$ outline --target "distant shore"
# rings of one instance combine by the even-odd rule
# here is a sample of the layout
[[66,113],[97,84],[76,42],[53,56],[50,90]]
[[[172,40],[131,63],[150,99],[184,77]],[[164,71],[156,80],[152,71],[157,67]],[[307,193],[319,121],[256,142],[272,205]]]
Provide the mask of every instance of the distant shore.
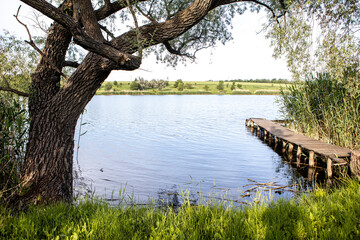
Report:
[[287,84],[283,83],[278,83],[240,82],[223,82],[223,89],[221,90],[218,89],[219,82],[199,82],[201,81],[193,82],[184,82],[184,88],[180,89],[176,86],[175,82],[166,82],[166,86],[160,89],[156,88],[140,90],[131,90],[131,82],[118,82],[107,82],[103,83],[102,87],[97,91],[96,95],[281,95],[281,89],[286,89]]

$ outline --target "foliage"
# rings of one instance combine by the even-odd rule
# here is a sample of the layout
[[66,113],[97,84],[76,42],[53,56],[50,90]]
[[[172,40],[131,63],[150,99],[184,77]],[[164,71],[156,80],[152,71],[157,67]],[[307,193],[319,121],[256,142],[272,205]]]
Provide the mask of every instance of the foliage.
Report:
[[286,1],[287,14],[282,18],[278,18],[278,23],[273,21],[266,37],[271,38],[272,44],[275,48],[274,55],[276,57],[285,56],[289,67],[293,74],[294,78],[304,80],[316,72],[326,72],[331,74],[333,79],[340,82],[345,78],[344,74],[350,69],[359,71],[360,43],[359,34],[356,33],[360,28],[360,6],[358,1],[333,0],[323,1],[312,0],[308,1]]
[[194,88],[191,83],[186,83],[184,86],[185,89],[193,89]]
[[[29,92],[30,80],[30,73],[35,69],[36,59],[38,55],[32,48],[5,30],[0,36],[0,73],[5,76],[10,86],[15,89],[27,92]],[[0,78],[0,86],[6,86],[4,81]]]
[[179,84],[183,82],[181,79],[177,79],[179,80],[176,80],[173,86],[175,87],[173,88],[177,88]]
[[231,90],[235,90],[236,86],[235,88],[235,82],[233,82],[231,86]]
[[177,91],[183,91],[184,89],[184,83],[182,82],[181,81],[178,85],[177,89],[179,90]]
[[1,93],[0,96],[0,169],[0,200],[5,202],[20,183],[19,177],[21,165],[25,156],[25,145],[27,140],[28,122],[28,115],[26,109],[26,105],[27,101],[8,93]]
[[111,90],[113,86],[112,87],[112,83],[108,82],[107,81],[104,85],[104,89],[108,91]]
[[[195,58],[198,51],[202,49],[214,47],[219,42],[224,44],[232,39],[231,29],[232,27],[232,20],[237,13],[241,14],[246,10],[249,5],[242,3],[230,4],[215,8],[206,15],[206,17],[184,34],[169,42],[172,48],[180,52],[181,55],[169,54],[165,46],[164,45],[160,45],[153,49],[158,61],[164,62],[171,66],[175,66],[180,62],[193,61]],[[194,1],[188,0],[152,0],[139,4],[139,8],[144,12],[150,12],[153,19],[158,22],[165,20],[170,18],[190,5]]]
[[140,85],[137,80],[133,80],[135,81],[131,82],[130,86],[130,90],[139,90],[140,89]]
[[[310,78],[303,82],[299,82],[288,87],[289,93],[283,93],[281,101],[283,106],[283,114],[286,119],[292,119],[299,130],[308,134],[314,136],[341,146],[360,149],[359,135],[360,137],[360,93],[351,91],[346,85],[347,79],[342,83],[333,80],[331,74],[319,74],[315,77]],[[349,75],[349,78],[359,83],[359,75]]]
[[163,209],[156,208],[153,204],[147,207],[132,205],[120,205],[115,207],[95,200],[80,201],[73,205],[65,204],[59,204],[51,206],[34,206],[25,212],[16,213],[0,206],[0,238],[7,239],[144,239],[358,239],[360,235],[359,227],[360,223],[360,204],[358,200],[360,196],[360,185],[358,181],[346,179],[342,185],[332,190],[318,189],[308,195],[303,195],[296,199],[290,200],[281,199],[268,202],[266,195],[259,195],[256,202],[237,208],[225,202],[209,201],[203,205],[193,206],[184,197],[183,204],[177,211],[171,208]]
[[216,88],[220,91],[223,91],[224,89],[224,81],[219,81],[219,82]]
[[[155,92],[148,88],[141,90],[137,84],[133,91],[130,87],[131,83],[135,85],[134,81],[130,82],[119,82],[116,87],[113,83],[113,87],[111,91],[106,91],[103,85],[97,92],[97,94],[110,95],[168,95],[174,94],[178,95],[185,94],[219,94],[219,90],[216,88],[219,83],[214,81],[208,82],[199,81],[197,82],[183,82],[184,86],[183,91],[178,91],[178,88],[173,87],[175,83],[177,82],[171,82],[169,83],[172,87],[167,87],[162,88]],[[235,89],[233,92],[228,89],[220,93],[222,94],[250,94],[273,95],[280,95],[280,89],[286,87],[286,84],[281,84],[266,82],[268,83],[248,82],[243,82],[245,83],[236,85],[240,85],[241,89]],[[186,89],[184,85],[189,84],[191,85],[191,89]],[[138,79],[142,79],[141,83],[142,82],[152,82],[145,80],[141,78],[137,78],[138,83],[140,83]]]
[[130,90],[141,90],[156,89],[160,90],[165,87],[166,87],[166,82],[163,80],[156,80],[154,79],[150,81],[146,80],[145,80],[142,78],[136,78],[130,85]]

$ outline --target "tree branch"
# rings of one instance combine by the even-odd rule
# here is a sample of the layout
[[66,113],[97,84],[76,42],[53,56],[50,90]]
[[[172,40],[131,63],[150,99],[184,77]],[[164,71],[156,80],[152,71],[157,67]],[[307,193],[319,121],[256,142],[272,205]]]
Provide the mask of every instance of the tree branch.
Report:
[[74,21],[71,17],[65,14],[44,0],[21,0],[21,1],[43,13],[45,15],[54,20],[70,31],[74,39],[74,42],[88,50],[111,60],[125,69],[130,70],[134,70],[140,67],[141,63],[141,59],[135,56],[120,51],[111,45],[97,40],[91,37],[83,30],[79,24]]
[[25,27],[29,37],[29,41],[24,40],[26,41],[25,42],[34,48],[51,66],[54,70],[55,70],[62,76],[67,80],[68,80],[68,78],[61,70],[57,68],[55,64],[53,64],[51,60],[49,60],[45,54],[39,49],[33,41],[32,38],[31,34],[27,26],[27,25],[20,21],[18,17],[20,10],[21,6],[19,6],[16,16],[15,14],[14,16],[19,23]]
[[0,91],[5,91],[14,93],[20,96],[27,97],[29,97],[29,94],[12,88],[10,87],[9,83],[5,77],[2,73],[0,73],[1,77],[4,81],[6,85],[6,87],[1,87],[0,85]]
[[112,38],[113,39],[115,39],[115,37],[113,33],[104,26],[100,24],[99,25],[100,29],[101,29],[106,32],[106,34]]
[[141,33],[139,29],[139,26],[135,12],[129,0],[126,0],[127,3],[132,16],[135,24],[136,32],[137,37],[136,35],[136,37],[139,51],[138,50],[139,54],[139,58],[142,58],[142,44],[140,40],[141,38]]
[[167,41],[163,43],[166,48],[170,53],[180,56],[187,57],[193,60],[194,60],[194,56],[190,56],[190,55],[185,53],[181,53],[181,47],[178,49],[177,50],[173,48],[169,42]]
[[[95,11],[96,16],[98,20],[102,20],[111,15],[127,7],[128,6],[126,2],[126,0],[119,0],[109,4],[104,3],[106,4],[101,8]],[[149,0],[130,0],[130,4],[133,5],[134,3],[147,1]]]
[[77,68],[80,64],[76,62],[70,61],[65,61],[63,65],[63,67],[70,67]]

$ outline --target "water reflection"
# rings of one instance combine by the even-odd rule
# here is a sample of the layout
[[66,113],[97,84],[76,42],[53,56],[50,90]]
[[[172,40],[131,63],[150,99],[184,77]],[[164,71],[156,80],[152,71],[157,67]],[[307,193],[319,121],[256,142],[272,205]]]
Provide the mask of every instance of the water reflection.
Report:
[[[121,199],[122,188],[126,186],[124,193],[134,201],[142,203],[147,202],[149,198],[159,202],[181,202],[185,190],[195,203],[199,199],[224,198],[240,202],[253,197],[244,197],[248,188],[243,186],[253,183],[249,179],[262,183],[276,182],[279,186],[286,186],[298,183],[305,185],[306,179],[288,164],[284,163],[284,159],[270,146],[254,136],[245,125],[245,119],[251,117],[260,117],[279,120],[280,116],[275,100],[276,96],[96,96],[89,104],[77,131],[76,143],[80,145],[78,157],[74,160],[78,177],[74,188],[83,193],[94,192],[105,199]],[[289,197],[293,193],[283,190],[278,190],[275,197]],[[87,131],[79,140],[78,136]],[[85,123],[80,130],[80,125]]]

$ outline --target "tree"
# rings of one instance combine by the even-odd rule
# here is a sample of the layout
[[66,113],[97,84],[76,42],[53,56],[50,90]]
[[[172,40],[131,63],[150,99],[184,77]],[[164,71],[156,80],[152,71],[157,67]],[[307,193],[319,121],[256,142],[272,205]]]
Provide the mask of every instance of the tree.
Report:
[[174,84],[174,88],[177,88],[180,83],[184,83],[183,82],[181,79],[177,79],[179,80],[176,80]]
[[130,90],[140,90],[141,86],[140,88],[140,83],[136,80],[135,80],[131,82],[130,86]]
[[179,90],[177,91],[183,91],[184,89],[184,83],[182,82],[181,81],[178,85],[177,89]]
[[104,84],[104,88],[106,91],[110,91],[111,90],[113,86],[111,82],[107,82]]
[[[166,61],[174,65],[181,59],[194,59],[196,52],[200,49],[214,46],[217,41],[224,43],[232,38],[229,29],[232,18],[236,12],[242,13],[249,6],[253,11],[265,7],[276,20],[285,11],[281,7],[282,1],[271,0],[262,2],[257,1],[221,0],[186,0],[182,1],[154,0],[103,0],[99,1],[83,0],[76,1],[72,0],[55,1],[35,0],[20,0],[55,21],[47,32],[44,48],[40,52],[41,56],[36,68],[31,77],[31,90],[23,95],[29,95],[29,114],[30,118],[29,137],[25,158],[21,174],[22,187],[14,199],[15,204],[44,203],[59,201],[71,202],[73,193],[73,179],[72,172],[75,128],[78,118],[101,85],[113,70],[134,70],[140,67],[144,48],[156,52],[159,61]],[[66,57],[72,43],[77,44],[88,51],[86,57],[78,62],[70,62]],[[115,27],[114,13],[120,18],[119,22],[125,26],[129,24],[129,19],[133,19],[134,27],[117,36],[116,32],[111,32]],[[75,70],[67,77],[63,72],[65,66],[71,66]],[[14,87],[2,87],[1,90],[14,91]],[[32,46],[36,46],[30,35],[28,43]],[[65,79],[64,84],[60,84],[61,78]],[[53,2],[60,2],[58,6],[53,5]],[[140,22],[146,22],[141,27]]]
[[231,89],[232,91],[235,90],[236,86],[235,87],[235,82],[232,82]]
[[271,39],[272,44],[275,48],[274,55],[275,57],[285,56],[289,67],[293,74],[293,78],[300,80],[305,80],[309,78],[317,72],[323,72],[330,73],[333,80],[344,81],[341,79],[348,79],[349,70],[358,72],[360,64],[360,38],[358,31],[360,28],[360,4],[358,0],[347,1],[345,0],[331,0],[323,1],[311,0],[309,1],[288,1],[286,8],[286,17],[277,19],[279,24],[270,25],[267,37]]
[[219,81],[218,85],[216,87],[219,91],[223,91],[224,89],[224,81]]

